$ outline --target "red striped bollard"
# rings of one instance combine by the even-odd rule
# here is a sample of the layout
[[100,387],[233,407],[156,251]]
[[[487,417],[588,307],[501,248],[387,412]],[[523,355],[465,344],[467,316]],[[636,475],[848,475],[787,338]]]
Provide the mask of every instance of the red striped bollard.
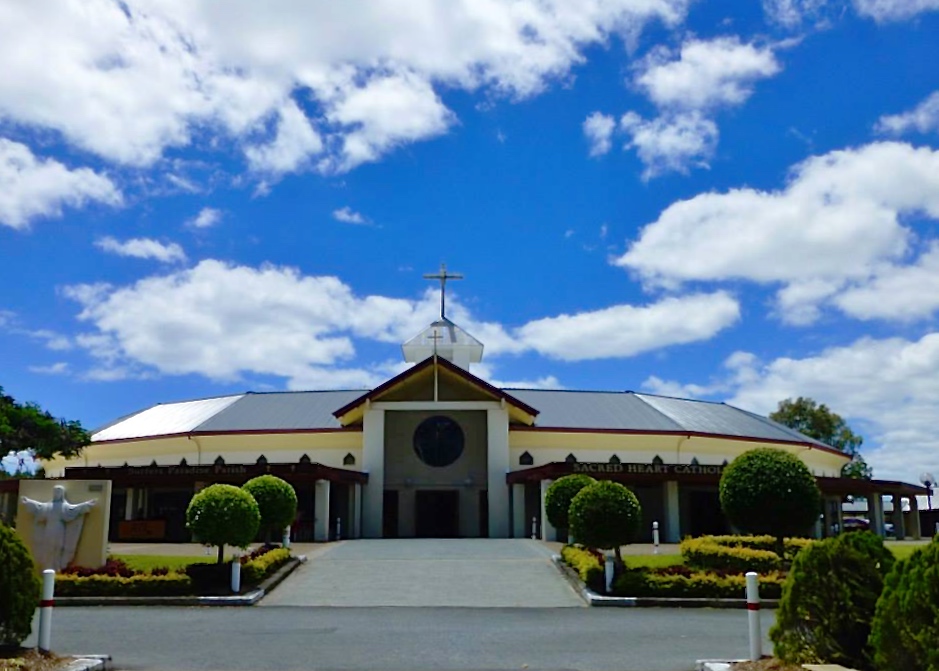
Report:
[[46,652],[50,651],[51,647],[51,624],[54,599],[55,571],[51,569],[47,569],[43,571],[42,582],[42,595],[40,603],[40,612],[38,645],[39,649]]
[[762,656],[762,639],[760,621],[760,604],[758,574],[754,572],[748,572],[746,575],[746,596],[748,615],[750,661],[754,662],[760,660]]

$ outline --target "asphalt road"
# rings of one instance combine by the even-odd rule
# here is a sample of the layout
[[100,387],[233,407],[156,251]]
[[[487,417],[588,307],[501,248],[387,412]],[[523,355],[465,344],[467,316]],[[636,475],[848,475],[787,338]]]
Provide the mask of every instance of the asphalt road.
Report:
[[[496,669],[566,669],[636,671],[689,671],[700,658],[739,658],[747,655],[746,610],[557,608],[543,609],[407,608],[205,608],[119,607],[61,608],[54,613],[52,649],[61,654],[86,653],[111,653],[116,669],[205,670],[304,669],[329,670],[408,671]],[[772,611],[762,612],[764,633],[773,620]]]

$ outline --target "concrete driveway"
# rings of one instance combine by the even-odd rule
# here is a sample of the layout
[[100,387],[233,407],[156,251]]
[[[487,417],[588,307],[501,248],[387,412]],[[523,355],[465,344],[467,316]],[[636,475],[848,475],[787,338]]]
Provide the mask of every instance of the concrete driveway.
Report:
[[583,607],[584,603],[551,563],[549,549],[539,542],[520,539],[376,539],[347,541],[318,549],[309,560],[261,602],[260,606],[311,606],[367,607],[388,606],[419,607],[489,607],[496,608],[529,607],[536,608]]

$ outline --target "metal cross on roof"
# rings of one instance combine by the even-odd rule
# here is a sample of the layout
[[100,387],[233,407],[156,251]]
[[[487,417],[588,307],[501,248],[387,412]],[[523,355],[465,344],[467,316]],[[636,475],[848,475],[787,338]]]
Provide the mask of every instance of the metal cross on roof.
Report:
[[440,316],[441,320],[445,319],[445,287],[447,280],[458,280],[463,279],[463,275],[455,273],[448,273],[446,267],[446,263],[441,263],[440,271],[436,274],[423,274],[424,279],[439,280],[441,285],[440,306]]

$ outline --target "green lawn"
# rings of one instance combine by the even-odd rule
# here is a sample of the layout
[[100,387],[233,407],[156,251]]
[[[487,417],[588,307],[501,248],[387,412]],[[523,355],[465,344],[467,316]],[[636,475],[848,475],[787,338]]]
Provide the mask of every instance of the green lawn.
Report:
[[163,567],[173,570],[181,569],[189,564],[198,563],[214,563],[216,557],[203,555],[199,556],[174,556],[152,555],[136,555],[127,554],[123,555],[114,555],[114,558],[122,560],[129,568],[139,571],[150,571],[155,568]]
[[926,545],[930,541],[926,540],[921,543],[915,543],[907,541],[903,542],[897,541],[885,541],[885,546],[892,551],[892,552],[897,559],[904,559],[909,557],[913,552],[915,550]]

